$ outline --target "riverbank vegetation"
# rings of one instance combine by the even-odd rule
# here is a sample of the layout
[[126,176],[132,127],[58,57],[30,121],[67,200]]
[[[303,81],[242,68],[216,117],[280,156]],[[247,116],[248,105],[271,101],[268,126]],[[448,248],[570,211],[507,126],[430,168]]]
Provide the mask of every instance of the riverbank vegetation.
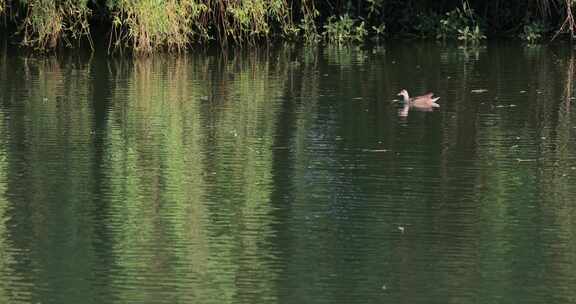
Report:
[[563,37],[574,38],[576,26],[572,10],[576,5],[576,0],[513,0],[509,1],[457,0],[430,1],[422,0],[328,0],[324,1],[302,0],[24,0],[0,0],[0,26],[9,39],[20,45],[43,51],[50,50],[60,47],[74,47],[80,45],[106,44],[110,51],[127,48],[139,53],[147,53],[157,50],[181,51],[195,44],[218,43],[222,45],[239,44],[254,44],[278,39],[302,41],[309,43],[327,42],[332,44],[361,43],[369,39],[382,39],[386,37],[403,36],[443,40],[448,39],[459,40],[465,43],[476,43],[487,38],[502,37],[514,37],[530,43],[551,39],[559,35]]

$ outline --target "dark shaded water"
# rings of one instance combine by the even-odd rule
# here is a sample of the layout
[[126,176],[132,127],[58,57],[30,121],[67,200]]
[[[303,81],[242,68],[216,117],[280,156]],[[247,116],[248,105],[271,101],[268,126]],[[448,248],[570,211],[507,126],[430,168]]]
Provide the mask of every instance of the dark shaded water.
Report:
[[[31,57],[4,51],[0,58],[0,303],[572,303],[576,297],[576,124],[574,92],[575,56],[570,46],[526,47],[514,44],[490,44],[476,49],[434,44],[389,44],[384,47],[304,49],[295,47],[239,54],[201,54],[182,56],[158,56],[137,60],[75,55],[55,57]],[[397,94],[403,87],[416,94],[431,90],[440,96],[441,109],[431,112],[410,111],[408,117],[398,117]]]

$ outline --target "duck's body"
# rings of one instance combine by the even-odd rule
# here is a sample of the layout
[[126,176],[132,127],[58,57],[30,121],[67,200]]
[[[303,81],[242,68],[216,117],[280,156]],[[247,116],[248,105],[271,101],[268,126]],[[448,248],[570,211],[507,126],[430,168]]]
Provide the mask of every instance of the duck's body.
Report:
[[429,93],[421,96],[410,98],[408,93],[404,88],[398,95],[403,97],[404,101],[404,105],[409,105],[407,106],[418,108],[425,109],[436,108],[441,106],[435,102],[441,97],[433,97],[433,93]]

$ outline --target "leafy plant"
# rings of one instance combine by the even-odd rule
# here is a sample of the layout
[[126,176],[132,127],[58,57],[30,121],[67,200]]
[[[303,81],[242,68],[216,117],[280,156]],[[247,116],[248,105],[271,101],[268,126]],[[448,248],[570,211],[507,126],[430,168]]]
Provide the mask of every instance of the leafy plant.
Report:
[[368,17],[370,18],[373,14],[374,15],[378,14],[378,12],[382,7],[384,4],[384,0],[366,0],[367,4]]
[[[71,0],[59,1],[37,0],[30,0],[27,4],[26,8],[27,12],[20,28],[20,32],[23,36],[22,44],[44,51],[55,48],[63,42],[69,47],[73,41],[79,41],[81,37],[86,37],[92,46],[88,21],[91,12],[85,0]],[[6,3],[0,0],[0,8],[3,9]]]
[[311,11],[306,11],[302,20],[299,26],[303,37],[304,41],[308,43],[315,43],[320,40],[320,36],[316,27],[315,18],[319,16],[319,12],[315,9],[309,10]]
[[384,36],[386,27],[384,23],[383,23],[378,26],[372,26],[372,31],[373,29],[375,39],[379,39],[380,37]]
[[348,15],[344,15],[337,18],[334,15],[327,19],[327,23],[324,27],[323,35],[329,43],[340,44],[352,42],[362,42],[367,34],[364,21],[360,21],[359,25],[357,20],[352,18]]
[[462,8],[458,8],[446,13],[444,17],[440,19],[436,37],[438,39],[456,38],[461,41],[468,42],[478,42],[486,38],[478,23],[477,23],[473,9],[469,5],[467,1],[463,1]]
[[519,35],[520,38],[525,41],[529,43],[534,43],[542,39],[543,35],[547,32],[547,28],[546,27],[543,23],[539,22],[533,22],[528,24],[524,25],[523,30]]
[[480,30],[479,26],[477,25],[473,28],[475,29],[470,29],[470,27],[466,26],[462,29],[458,29],[458,40],[460,40],[466,42],[471,42],[476,43],[480,41],[481,40],[486,39],[486,37]]
[[467,22],[467,18],[458,7],[454,10],[446,13],[444,17],[440,19],[436,37],[437,39],[441,39],[452,38],[456,37],[458,33],[458,29],[463,28]]

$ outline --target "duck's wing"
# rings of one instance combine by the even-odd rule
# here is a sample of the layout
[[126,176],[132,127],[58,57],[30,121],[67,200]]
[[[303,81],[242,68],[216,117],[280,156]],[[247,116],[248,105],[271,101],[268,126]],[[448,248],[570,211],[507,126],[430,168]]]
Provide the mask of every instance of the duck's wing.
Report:
[[411,102],[411,106],[419,108],[424,108],[439,107],[439,104],[436,103],[437,100],[441,98],[440,97],[436,97],[432,98],[428,97],[426,98],[422,98],[416,99]]
[[413,100],[418,100],[431,99],[431,97],[435,94],[431,92],[429,93],[428,93],[424,95],[414,97]]
[[412,101],[410,105],[413,107],[418,108],[427,108],[431,107],[429,99],[416,99]]

